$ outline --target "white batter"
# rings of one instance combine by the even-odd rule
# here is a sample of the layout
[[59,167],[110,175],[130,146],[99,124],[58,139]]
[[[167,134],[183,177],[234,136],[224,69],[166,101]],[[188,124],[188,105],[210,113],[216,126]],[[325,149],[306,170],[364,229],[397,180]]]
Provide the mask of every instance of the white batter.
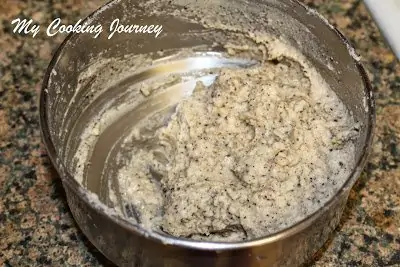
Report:
[[130,164],[119,173],[123,196],[139,210],[140,221],[147,227],[162,230],[175,236],[209,240],[235,241],[256,238],[280,230],[297,222],[316,210],[333,195],[348,176],[354,164],[354,145],[349,141],[357,132],[352,118],[342,103],[326,84],[319,81],[310,82],[311,75],[297,62],[287,59],[282,59],[249,69],[223,69],[212,87],[206,88],[199,82],[193,95],[181,103],[169,124],[157,132],[159,146],[157,150],[163,161],[151,150],[133,147],[133,156]]

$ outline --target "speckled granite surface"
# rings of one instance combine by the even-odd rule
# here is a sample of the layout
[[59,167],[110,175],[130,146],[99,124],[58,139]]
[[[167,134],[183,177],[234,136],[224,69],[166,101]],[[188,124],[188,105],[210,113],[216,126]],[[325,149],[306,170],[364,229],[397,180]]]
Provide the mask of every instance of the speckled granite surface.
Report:
[[[38,95],[44,73],[54,51],[65,36],[49,37],[45,36],[44,31],[35,38],[15,35],[11,31],[10,21],[17,17],[31,17],[45,27],[56,17],[61,17],[63,21],[71,23],[84,16],[106,1],[102,0],[85,1],[81,0],[27,1],[19,0],[1,0],[0,5],[0,198],[0,266],[112,266],[86,239],[77,228],[68,209],[63,191],[59,180],[51,165],[41,142],[38,120]],[[377,97],[377,129],[371,157],[365,171],[353,190],[339,228],[317,257],[314,266],[400,266],[400,66],[385,44],[361,1],[350,0],[346,1],[308,0],[307,4],[317,9],[342,31],[356,46],[369,73]]]

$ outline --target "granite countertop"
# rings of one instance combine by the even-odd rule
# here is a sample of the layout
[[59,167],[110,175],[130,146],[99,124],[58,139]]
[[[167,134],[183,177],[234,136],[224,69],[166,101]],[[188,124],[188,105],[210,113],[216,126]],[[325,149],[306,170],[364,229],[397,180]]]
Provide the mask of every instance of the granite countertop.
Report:
[[[0,206],[0,266],[113,266],[88,241],[78,229],[69,211],[60,180],[51,165],[41,141],[38,116],[38,97],[43,76],[52,54],[65,36],[47,37],[44,30],[34,38],[12,33],[11,20],[18,17],[32,18],[45,28],[54,18],[61,17],[64,23],[72,23],[85,16],[105,2],[104,0],[63,0],[43,1],[1,0],[0,5]],[[362,2],[358,0],[339,1],[307,0],[307,4],[317,9],[342,31],[356,47],[368,72],[375,92],[377,105],[377,127],[371,155],[364,172],[352,191],[340,225],[331,239],[317,255],[314,266],[400,266],[400,65],[388,48]]]

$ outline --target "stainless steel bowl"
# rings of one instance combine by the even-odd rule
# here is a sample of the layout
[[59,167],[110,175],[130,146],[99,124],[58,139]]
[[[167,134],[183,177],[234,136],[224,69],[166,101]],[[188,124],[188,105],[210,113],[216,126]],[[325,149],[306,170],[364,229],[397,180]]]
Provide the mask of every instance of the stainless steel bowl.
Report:
[[[169,14],[159,15],[150,14],[143,7],[140,0],[113,1],[88,17],[86,23],[108,25],[117,17],[126,24],[162,24],[165,30],[156,40],[153,35],[133,34],[117,34],[109,40],[106,33],[95,40],[92,34],[71,34],[59,48],[51,63],[45,76],[40,99],[40,120],[43,137],[51,159],[61,178],[72,214],[85,235],[106,257],[120,266],[170,266],[175,267],[192,266],[298,266],[307,261],[321,247],[340,220],[350,190],[363,168],[371,143],[375,117],[375,110],[371,88],[363,67],[355,58],[354,50],[342,35],[317,14],[296,1],[291,0],[243,1],[231,1],[233,9],[241,16],[236,5],[258,5],[260,12],[253,15],[254,24],[266,14],[274,15],[275,19],[270,22],[268,29],[272,34],[284,36],[307,57],[363,126],[357,141],[356,166],[339,192],[319,210],[304,220],[283,231],[251,241],[232,243],[219,243],[185,240],[146,230],[112,211],[108,183],[118,191],[118,187],[113,175],[118,168],[118,163],[106,161],[106,155],[119,138],[148,113],[174,106],[188,92],[184,90],[170,90],[158,98],[151,98],[131,107],[117,122],[101,133],[89,166],[88,174],[83,183],[78,183],[73,176],[73,155],[79,145],[79,139],[89,120],[108,104],[115,106],[135,96],[135,85],[160,73],[198,71],[208,66],[217,67],[228,65],[240,66],[241,62],[230,62],[214,58],[204,61],[204,57],[212,57],[209,51],[222,52],[223,48],[212,45],[216,39],[230,38],[226,32],[206,29],[193,21],[189,22],[173,15],[174,6],[168,5]],[[144,54],[161,50],[169,51],[180,48],[198,47],[203,44],[208,52],[189,58],[185,58],[178,64],[170,63],[167,68],[154,64],[147,69],[137,72],[126,64],[126,55]],[[94,58],[114,59],[120,71],[113,84],[103,78],[106,71],[110,71],[107,64],[84,79],[79,79],[79,74],[92,64]],[[102,203],[94,201],[93,194],[97,195]],[[291,27],[286,26],[290,21]]]

